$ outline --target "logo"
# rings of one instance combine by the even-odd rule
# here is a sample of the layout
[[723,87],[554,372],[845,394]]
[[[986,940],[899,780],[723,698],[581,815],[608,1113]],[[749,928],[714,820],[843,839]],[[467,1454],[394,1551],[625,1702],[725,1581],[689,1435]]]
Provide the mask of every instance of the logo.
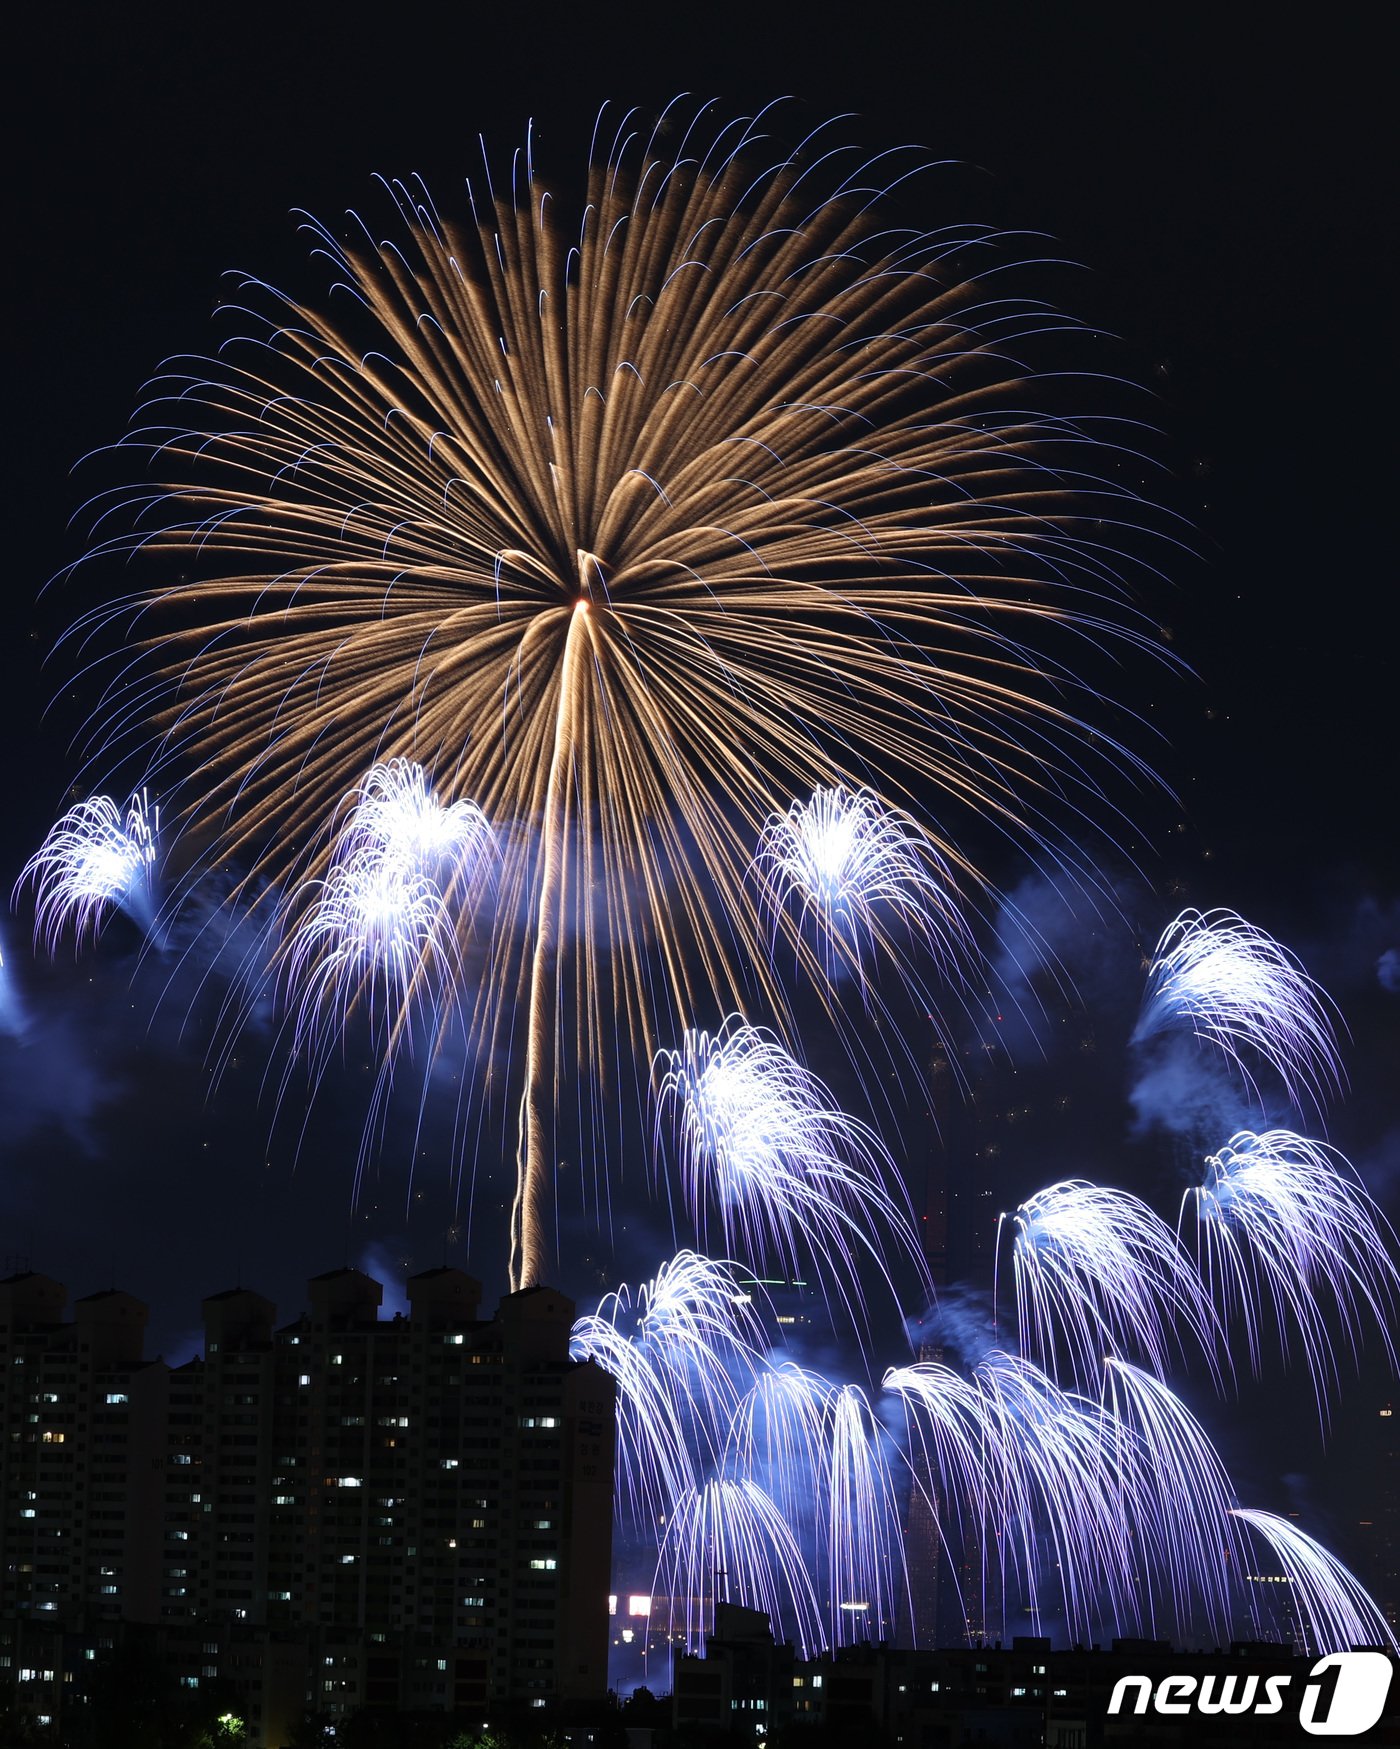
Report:
[[[1116,1682],[1107,1708],[1111,1716],[1126,1710],[1138,1716],[1150,1710],[1162,1716],[1215,1715],[1245,1715],[1261,1718],[1282,1713],[1293,1678],[1288,1675],[1261,1676],[1231,1672],[1204,1675],[1166,1675],[1155,1683],[1150,1677],[1129,1675]],[[1303,1731],[1312,1736],[1356,1737],[1371,1729],[1382,1716],[1392,1679],[1391,1659],[1381,1651],[1362,1651],[1327,1655],[1314,1663],[1303,1686],[1297,1719]]]

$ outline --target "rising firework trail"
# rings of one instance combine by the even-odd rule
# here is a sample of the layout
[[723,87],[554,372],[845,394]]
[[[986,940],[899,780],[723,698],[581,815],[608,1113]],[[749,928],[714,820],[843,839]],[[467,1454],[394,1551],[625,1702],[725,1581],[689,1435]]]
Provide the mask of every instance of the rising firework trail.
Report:
[[1071,1372],[1084,1388],[1096,1386],[1104,1351],[1147,1357],[1154,1371],[1164,1372],[1186,1335],[1214,1367],[1221,1334],[1215,1313],[1192,1264],[1172,1229],[1138,1197],[1082,1180],[1066,1180],[1038,1192],[1015,1210],[1012,1254],[1020,1347],[1054,1373],[1058,1355],[1067,1350]]
[[1185,911],[1165,929],[1154,951],[1134,1042],[1184,1028],[1219,1048],[1237,1067],[1255,1093],[1252,1065],[1264,1062],[1279,1076],[1295,1109],[1302,1110],[1305,1102],[1320,1111],[1329,1093],[1343,1085],[1343,1074],[1329,999],[1286,948],[1230,910]]
[[671,108],[661,123],[599,120],[577,216],[536,177],[532,140],[504,179],[471,188],[466,222],[439,208],[419,181],[385,183],[391,225],[306,221],[344,317],[248,278],[224,305],[241,328],[208,359],[177,359],[153,382],[129,439],[159,482],[99,503],[102,527],[127,512],[132,527],[93,548],[166,561],[171,577],[103,607],[74,632],[127,634],[93,724],[100,756],[151,737],[202,858],[245,869],[249,892],[291,891],[328,873],[321,823],[371,763],[406,757],[431,769],[448,805],[470,797],[506,838],[487,961],[469,1016],[482,1061],[522,1059],[496,1047],[521,1013],[524,1043],[510,1273],[513,1286],[539,1278],[547,1257],[553,1121],[563,1078],[603,1079],[610,1055],[649,1061],[658,1040],[759,999],[779,1019],[785,1010],[749,868],[763,827],[796,796],[888,780],[891,794],[933,793],[1035,849],[1056,846],[1070,818],[1106,817],[1103,780],[1135,762],[1108,735],[1075,663],[1107,637],[1156,648],[1152,631],[1125,607],[1119,574],[1144,518],[1088,425],[1066,408],[1073,370],[1039,380],[1026,355],[1072,325],[1011,289],[996,237],[976,226],[915,233],[881,216],[880,190],[913,164],[831,146],[823,129],[788,152],[766,140],[757,122]]
[[1249,1527],[1277,1560],[1289,1585],[1289,1600],[1295,1608],[1295,1626],[1309,1654],[1314,1656],[1361,1646],[1389,1647],[1393,1654],[1400,1654],[1400,1642],[1379,1607],[1352,1573],[1327,1550],[1286,1518],[1256,1510],[1236,1509],[1234,1517]]
[[770,1264],[801,1277],[808,1257],[815,1260],[825,1290],[830,1283],[859,1322],[864,1320],[861,1279],[872,1267],[890,1284],[883,1232],[919,1272],[922,1290],[931,1297],[932,1286],[897,1174],[874,1130],[843,1113],[821,1081],[795,1061],[771,1033],[732,1016],[716,1034],[690,1030],[679,1049],[659,1057],[658,1129],[673,1125],[688,1201],[698,1229],[704,1233],[713,1206],[718,1210],[725,1249],[759,1271]]
[[153,880],[160,834],[160,811],[144,789],[133,796],[123,811],[109,796],[95,795],[73,807],[57,822],[21,872],[17,888],[32,880],[36,893],[35,934],[53,955],[63,934],[71,927],[78,947],[89,934],[94,941],[109,910],[123,909],[144,931],[154,924]]
[[1242,1317],[1252,1369],[1259,1371],[1264,1326],[1272,1323],[1287,1353],[1290,1335],[1297,1334],[1323,1416],[1329,1389],[1337,1383],[1338,1322],[1355,1359],[1366,1328],[1377,1328],[1393,1368],[1397,1360],[1392,1332],[1400,1299],[1400,1275],[1392,1254],[1394,1236],[1385,1217],[1336,1150],[1287,1130],[1276,1129],[1260,1134],[1242,1130],[1206,1161],[1208,1177],[1185,1199],[1194,1207],[1201,1268],[1225,1315]]

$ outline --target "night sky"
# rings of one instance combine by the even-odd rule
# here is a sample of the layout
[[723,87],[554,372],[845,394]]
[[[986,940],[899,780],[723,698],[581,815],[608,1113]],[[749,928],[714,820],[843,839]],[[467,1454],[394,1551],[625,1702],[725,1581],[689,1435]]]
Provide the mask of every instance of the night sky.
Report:
[[[1347,8],[1297,38],[1165,9],[911,7],[907,12],[861,5],[840,38],[788,8],[743,7],[727,14],[577,9],[387,8],[376,22],[154,8],[31,16],[9,117],[25,149],[8,227],[18,266],[12,337],[9,635],[0,641],[0,700],[10,752],[0,874],[7,888],[64,805],[78,768],[68,742],[91,702],[64,655],[43,666],[72,599],[45,582],[82,551],[80,456],[120,436],[142,380],[169,352],[203,349],[228,267],[316,292],[289,209],[331,215],[367,200],[371,173],[422,171],[440,201],[479,163],[478,132],[500,161],[535,117],[542,157],[563,169],[578,161],[602,99],[656,107],[686,90],[742,111],[789,92],[811,121],[849,110],[853,135],[876,146],[914,142],[961,165],[923,195],[925,223],[972,217],[1047,232],[1083,271],[1056,276],[1052,296],[1113,339],[1108,366],[1150,390],[1159,502],[1190,521],[1189,543],[1143,601],[1195,678],[1144,661],[1124,665],[1121,695],[1152,727],[1144,744],[1168,791],[1142,791],[1115,885],[1118,913],[1073,920],[1024,866],[996,871],[1045,924],[1076,994],[1052,997],[1043,971],[1024,984],[1028,1011],[985,1098],[1000,1123],[994,1180],[1000,1207],[1068,1171],[1125,1183],[1171,1214],[1190,1171],[1179,1145],[1134,1123],[1127,1038],[1141,985],[1141,952],[1180,905],[1232,906],[1294,948],[1346,1015],[1351,1094],[1329,1113],[1328,1130],[1393,1216],[1400,1215],[1400,961],[1400,838],[1395,827],[1395,643],[1384,609],[1392,542],[1382,539],[1387,464],[1379,49]],[[153,1303],[153,1348],[188,1355],[202,1296],[243,1280],[297,1313],[304,1277],[344,1261],[426,1267],[448,1258],[503,1286],[501,1181],[457,1198],[430,1123],[410,1214],[403,1159],[385,1160],[353,1221],[348,1197],[359,1121],[353,1077],[316,1117],[293,1168],[295,1124],[272,1137],[257,1033],[213,1088],[207,1022],[119,919],[81,963],[31,961],[29,896],[0,925],[6,967],[29,1020],[22,1039],[0,1030],[0,1260],[58,1275],[76,1295],[118,1283]],[[1372,1349],[1362,1381],[1349,1387],[1327,1451],[1298,1410],[1299,1378],[1207,1410],[1250,1505],[1305,1509],[1304,1524],[1360,1561],[1350,1489],[1368,1485],[1364,1442],[1388,1385]],[[572,1291],[654,1264],[664,1222],[635,1170],[617,1198],[615,1249],[591,1244]],[[922,1196],[925,1141],[906,1139],[912,1190]],[[988,941],[1013,985],[1025,969]]]

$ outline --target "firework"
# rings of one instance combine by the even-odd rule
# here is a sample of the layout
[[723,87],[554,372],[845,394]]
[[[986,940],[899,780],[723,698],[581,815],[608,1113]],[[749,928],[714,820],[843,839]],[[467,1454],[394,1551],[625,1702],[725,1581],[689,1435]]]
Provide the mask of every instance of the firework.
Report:
[[968,1380],[942,1364],[922,1363],[886,1372],[883,1388],[901,1398],[930,1483],[952,1507],[951,1523],[972,1526],[980,1556],[983,1617],[991,1594],[998,1593],[1007,1620],[1017,1597],[1037,1626],[1046,1607],[1058,1607],[1073,1630],[1087,1631],[1100,1611],[1116,1622],[1135,1616],[1134,1559],[1120,1491],[1111,1472],[1099,1405],[1063,1390],[1032,1362],[995,1349],[981,1360]]
[[403,758],[374,765],[344,803],[326,877],[308,883],[292,897],[279,966],[295,1004],[294,1049],[323,1062],[329,1045],[341,1039],[352,1013],[363,1007],[391,1070],[394,1051],[411,1033],[407,1018],[416,1007],[429,1039],[437,1034],[457,999],[461,982],[459,910],[494,859],[495,838],[481,810],[468,800],[444,806],[420,765]]
[[891,1637],[897,1612],[912,1616],[897,1493],[886,1454],[884,1431],[872,1413],[864,1392],[850,1383],[835,1392],[830,1401],[827,1546],[830,1593],[830,1641],[834,1645],[861,1640],[885,1640]]
[[404,1034],[403,1021],[415,999],[426,1009],[434,1026],[457,986],[456,934],[441,892],[431,879],[371,851],[362,851],[332,866],[325,880],[313,884],[307,910],[291,936],[286,953],[287,979],[297,994],[295,1041],[314,1059],[323,1058],[328,1043],[342,1037],[350,1015],[363,1004],[373,1029],[391,1042]]
[[604,1298],[597,1311],[575,1320],[570,1349],[575,1359],[592,1359],[613,1377],[618,1390],[618,1449],[617,1492],[619,1505],[635,1526],[650,1531],[673,1515],[677,1502],[694,1487],[706,1461],[720,1457],[728,1425],[753,1373],[758,1325],[747,1295],[739,1290],[728,1267],[683,1250],[635,1292],[625,1284]]
[[788,1361],[762,1366],[730,1421],[723,1462],[724,1472],[738,1478],[757,1479],[791,1527],[810,1522],[815,1529],[820,1513],[821,1490],[817,1485],[816,1461],[828,1446],[827,1428],[829,1405],[835,1389],[828,1379]]
[[94,795],[63,815],[25,866],[16,887],[32,880],[37,891],[35,933],[54,955],[61,936],[71,924],[78,947],[87,934],[95,940],[107,912],[114,907],[124,910],[144,929],[149,929],[154,921],[152,883],[160,830],[159,808],[143,790],[132,797],[124,811],[106,795]]
[[1233,1516],[1256,1534],[1282,1566],[1295,1610],[1294,1624],[1308,1652],[1314,1656],[1361,1646],[1389,1647],[1392,1653],[1400,1654],[1400,1642],[1378,1606],[1351,1572],[1315,1540],[1285,1518],[1257,1510],[1236,1509]]
[[775,1637],[793,1639],[802,1657],[814,1655],[822,1646],[819,1606],[801,1552],[775,1505],[757,1484],[747,1481],[710,1480],[681,1499],[661,1545],[653,1590],[670,1598],[669,1631],[684,1636],[687,1651],[700,1652],[706,1631],[714,1626],[714,1602],[734,1602],[764,1612],[772,1623]]
[[920,1272],[922,1285],[932,1291],[911,1218],[884,1183],[898,1176],[873,1130],[839,1110],[824,1085],[790,1056],[771,1033],[732,1016],[718,1033],[689,1030],[680,1049],[659,1057],[658,1125],[673,1115],[687,1197],[698,1228],[704,1232],[713,1204],[718,1210],[725,1249],[759,1269],[771,1261],[791,1275],[802,1276],[804,1252],[816,1260],[823,1287],[833,1284],[849,1309],[862,1315],[861,1264],[873,1265],[888,1285],[891,1278],[880,1234],[886,1233]]
[[365,855],[440,878],[448,886],[455,875],[469,875],[495,854],[494,834],[482,810],[471,800],[459,800],[447,806],[440,800],[422,766],[402,757],[373,765],[350,801],[350,813],[335,842],[334,861],[355,860]]
[[1294,1107],[1301,1110],[1304,1099],[1320,1110],[1329,1091],[1341,1087],[1343,1076],[1328,998],[1287,949],[1231,911],[1184,912],[1165,929],[1154,952],[1134,1041],[1184,1027],[1215,1045],[1237,1066],[1253,1091],[1252,1058],[1268,1064],[1281,1080]]
[[866,957],[873,945],[904,965],[907,954],[889,926],[896,919],[947,975],[954,975],[972,954],[971,934],[957,906],[956,891],[947,862],[925,832],[866,788],[854,793],[839,787],[818,789],[806,800],[770,817],[759,842],[756,865],[765,903],[774,915],[793,908],[800,926],[811,925],[828,979],[843,962],[853,968],[864,985]]
[[1165,1371],[1183,1332],[1189,1333],[1213,1366],[1220,1333],[1214,1311],[1197,1274],[1173,1231],[1145,1203],[1124,1192],[1070,1179],[1048,1187],[1017,1207],[1012,1252],[1020,1345],[1024,1352],[1037,1354],[1051,1372],[1063,1344],[1075,1377],[1085,1386],[1098,1379],[1103,1351],[1127,1350],[1149,1359],[1154,1371]]
[[977,226],[919,235],[884,222],[866,165],[821,137],[774,158],[755,121],[713,122],[672,112],[650,131],[628,115],[609,144],[600,122],[578,226],[535,178],[532,145],[505,182],[472,191],[469,223],[441,212],[420,184],[387,183],[395,230],[308,221],[309,238],[344,297],[344,324],[253,279],[226,305],[254,330],[157,378],[127,445],[146,453],[162,490],[121,493],[134,529],[93,549],[165,555],[177,576],[99,610],[96,627],[131,631],[96,730],[104,749],[152,735],[209,864],[242,866],[252,890],[290,892],[327,874],[319,824],[371,763],[413,758],[434,772],[449,807],[470,796],[506,836],[489,965],[469,1012],[484,1060],[521,1015],[520,1138],[512,1219],[511,1283],[536,1279],[545,1263],[554,1113],[570,1045],[586,1078],[615,1049],[646,1062],[657,1039],[760,998],[779,1016],[785,999],[765,952],[768,923],[745,878],[764,827],[796,794],[861,789],[876,773],[984,817],[1031,846],[1055,842],[1055,820],[1101,810],[1100,780],[1129,758],[1110,737],[1085,735],[1080,709],[1101,713],[1070,661],[1083,635],[1156,645],[1125,608],[1116,570],[1142,514],[1064,405],[1038,412],[1031,338],[1071,324],[978,275],[1006,265]]
[[0,940],[0,1032],[16,1037],[22,1037],[27,1028],[27,1020],[18,987],[6,963],[2,940]]
[[1111,1457],[1106,1476],[1117,1491],[1125,1520],[1140,1556],[1142,1606],[1155,1633],[1159,1594],[1170,1607],[1179,1639],[1187,1636],[1203,1604],[1213,1631],[1229,1633],[1234,1587],[1244,1569],[1243,1546],[1231,1514],[1237,1496],[1214,1446],[1184,1404],[1160,1379],[1123,1361],[1108,1358],[1104,1370],[1106,1406],[1103,1435]]
[[1328,1386],[1337,1380],[1336,1314],[1355,1357],[1365,1324],[1377,1326],[1393,1367],[1396,1356],[1391,1330],[1400,1294],[1400,1276],[1387,1245],[1389,1224],[1336,1150],[1281,1128],[1259,1134],[1241,1130],[1208,1162],[1206,1183],[1187,1195],[1194,1205],[1203,1272],[1228,1313],[1242,1316],[1252,1365],[1258,1373],[1266,1312],[1278,1330],[1286,1351],[1289,1331],[1296,1329],[1323,1413]]

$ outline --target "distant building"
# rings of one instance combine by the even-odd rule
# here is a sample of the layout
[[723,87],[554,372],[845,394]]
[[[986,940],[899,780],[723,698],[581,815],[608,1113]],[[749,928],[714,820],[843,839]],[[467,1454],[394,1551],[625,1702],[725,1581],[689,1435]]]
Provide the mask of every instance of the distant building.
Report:
[[458,1270],[434,1269],[409,1281],[409,1315],[380,1318],[381,1285],[344,1268],[311,1280],[307,1313],[279,1329],[269,1300],[239,1288],[204,1301],[205,1354],[175,1369],[142,1357],[146,1307],[115,1291],[79,1300],[69,1321],[64,1287],[32,1272],[0,1281],[0,1700],[9,1685],[23,1711],[40,1718],[80,1688],[47,1700],[55,1635],[96,1658],[108,1623],[152,1623],[185,1684],[238,1680],[257,1745],[280,1742],[307,1705],[339,1716],[361,1707],[484,1710],[492,1701],[534,1706],[600,1697],[606,1692],[614,1439],[614,1385],[598,1367],[569,1358],[573,1303],[546,1287],[507,1296],[491,1320],[479,1318],[480,1285]]

